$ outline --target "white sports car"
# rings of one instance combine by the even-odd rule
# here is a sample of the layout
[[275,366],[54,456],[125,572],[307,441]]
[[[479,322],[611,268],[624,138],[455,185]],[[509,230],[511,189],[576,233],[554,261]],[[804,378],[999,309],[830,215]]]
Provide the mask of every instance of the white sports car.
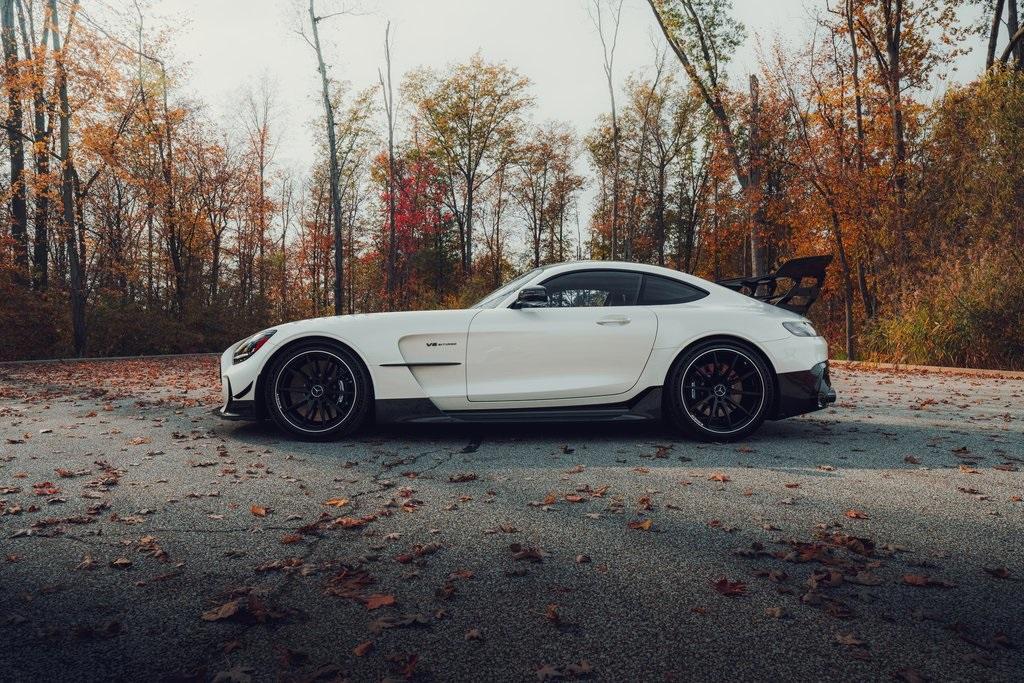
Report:
[[324,439],[351,433],[370,421],[389,422],[642,420],[663,418],[685,433],[704,440],[735,440],[749,435],[766,419],[777,419],[821,409],[836,399],[829,381],[826,342],[797,310],[792,293],[818,295],[797,285],[773,305],[739,292],[745,284],[753,295],[761,284],[775,291],[773,279],[728,281],[720,285],[662,267],[616,262],[574,262],[539,267],[501,287],[469,309],[344,315],[292,322],[259,332],[227,349],[220,359],[223,404],[218,413],[226,419],[271,419],[285,430],[301,438]]

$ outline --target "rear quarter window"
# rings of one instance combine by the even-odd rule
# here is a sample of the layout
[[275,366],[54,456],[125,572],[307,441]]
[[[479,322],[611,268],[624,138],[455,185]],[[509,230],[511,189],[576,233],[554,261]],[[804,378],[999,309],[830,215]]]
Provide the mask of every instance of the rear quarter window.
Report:
[[698,300],[708,295],[705,291],[678,280],[660,276],[648,274],[644,276],[644,281],[638,303],[640,305],[666,305],[686,303]]

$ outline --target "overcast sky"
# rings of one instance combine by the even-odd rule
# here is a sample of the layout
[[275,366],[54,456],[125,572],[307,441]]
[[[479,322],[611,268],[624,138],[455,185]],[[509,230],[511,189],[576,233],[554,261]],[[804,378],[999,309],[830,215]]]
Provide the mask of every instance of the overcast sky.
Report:
[[[377,84],[377,68],[382,64],[384,25],[390,19],[394,38],[393,67],[396,80],[409,69],[422,65],[437,67],[467,59],[478,50],[489,60],[508,62],[532,80],[536,104],[534,120],[566,120],[583,134],[609,105],[601,64],[601,47],[588,14],[589,0],[362,0],[362,16],[338,16],[320,24],[331,76],[360,89]],[[310,124],[321,111],[314,52],[297,32],[308,4],[303,0],[158,0],[148,12],[148,23],[177,27],[173,59],[190,67],[186,90],[209,105],[212,118],[230,120],[240,88],[266,75],[278,90],[279,107],[277,126],[281,142],[277,161],[302,168],[311,161],[314,137]],[[729,68],[731,77],[740,84],[757,65],[758,41],[767,46],[776,39],[802,45],[810,34],[812,10],[823,6],[824,0],[734,0],[734,13],[747,27],[748,39]],[[652,64],[655,47],[664,45],[645,0],[626,0],[616,64],[617,80]],[[962,76],[976,75],[982,59],[977,53],[960,62]],[[317,0],[319,15],[342,8],[341,0]]]

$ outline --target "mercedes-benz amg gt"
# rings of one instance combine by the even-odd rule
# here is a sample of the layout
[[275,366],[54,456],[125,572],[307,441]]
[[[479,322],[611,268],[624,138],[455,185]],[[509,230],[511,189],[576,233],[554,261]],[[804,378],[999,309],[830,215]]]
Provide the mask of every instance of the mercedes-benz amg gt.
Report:
[[535,268],[466,309],[343,315],[287,323],[257,333],[227,348],[220,360],[223,404],[217,412],[227,419],[269,419],[299,438],[326,439],[349,434],[372,422],[506,422],[628,420],[663,419],[685,433],[703,440],[736,440],[750,435],[767,419],[773,420],[821,409],[836,399],[829,378],[826,343],[803,315],[739,292],[735,282],[724,286],[667,268],[619,262],[571,262]]

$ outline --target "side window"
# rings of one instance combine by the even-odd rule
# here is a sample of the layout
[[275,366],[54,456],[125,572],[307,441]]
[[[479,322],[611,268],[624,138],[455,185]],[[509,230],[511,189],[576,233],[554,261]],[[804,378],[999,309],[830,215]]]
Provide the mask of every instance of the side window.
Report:
[[550,307],[582,307],[627,306],[636,304],[642,278],[639,274],[626,271],[605,270],[576,272],[557,276],[543,283],[548,293]]
[[645,275],[643,289],[639,301],[639,305],[666,305],[684,303],[694,301],[707,296],[706,292],[680,281],[655,275]]

